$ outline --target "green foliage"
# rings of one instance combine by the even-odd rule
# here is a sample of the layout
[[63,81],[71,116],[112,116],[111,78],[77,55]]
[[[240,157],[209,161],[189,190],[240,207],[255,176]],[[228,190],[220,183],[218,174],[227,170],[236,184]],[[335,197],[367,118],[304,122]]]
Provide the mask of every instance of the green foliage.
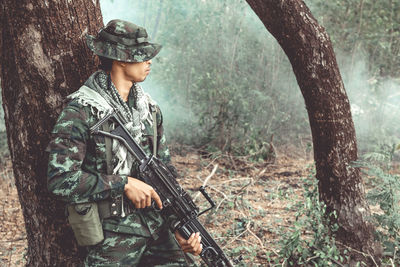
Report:
[[[160,63],[161,73],[157,78],[162,83],[169,87],[170,99],[177,103],[181,104],[193,114],[198,130],[192,132],[191,139],[198,145],[208,144],[209,148],[215,147],[220,150],[233,151],[238,154],[246,154],[248,146],[255,142],[261,144],[267,136],[272,134],[286,122],[291,115],[289,110],[283,111],[280,107],[274,113],[275,105],[283,106],[289,95],[300,97],[294,83],[288,89],[280,80],[278,73],[266,73],[265,69],[273,69],[272,59],[281,57],[281,52],[274,56],[272,49],[279,50],[270,46],[271,37],[257,35],[257,30],[266,31],[245,2],[220,1],[200,1],[196,6],[186,5],[183,13],[181,5],[173,5],[168,11],[175,14],[171,23],[173,30],[167,26],[160,30],[159,37],[170,51]],[[269,93],[274,86],[282,87],[283,94],[278,98],[281,103],[276,103],[277,98],[273,99]],[[281,71],[290,71],[287,61],[282,61]],[[179,23],[180,20],[186,21],[190,18],[188,22],[193,23],[197,27],[188,27],[187,23]],[[184,125],[179,125],[180,130],[187,127]],[[181,33],[171,36],[170,32]],[[271,74],[277,78],[271,79]],[[292,89],[295,93],[288,93]],[[188,132],[184,131],[186,138]],[[175,136],[178,131],[174,130]]]
[[391,266],[400,266],[400,252],[399,254],[400,241],[400,176],[393,173],[392,161],[396,146],[392,146],[374,154],[364,157],[363,161],[357,164],[363,168],[364,172],[369,178],[371,189],[367,194],[367,198],[372,206],[373,221],[376,229],[376,236],[383,246],[384,254],[383,264],[388,264]]
[[391,76],[398,77],[400,70],[400,59],[399,55],[400,49],[400,1],[374,1],[370,0],[358,1],[354,0],[346,1],[337,0],[329,1],[318,0],[316,1],[309,1],[314,14],[327,29],[335,46],[350,55],[350,59],[355,63],[360,50],[368,59],[368,71],[374,76]]
[[[246,155],[259,151],[273,134],[275,144],[295,143],[310,136],[309,124],[303,100],[294,77],[290,63],[280,47],[245,1],[211,0],[199,0],[184,2],[176,0],[164,1],[137,0],[134,4],[130,1],[119,1],[118,6],[134,6],[131,18],[123,17],[146,27],[154,40],[164,45],[162,51],[153,61],[153,71],[146,87],[160,104],[165,115],[167,133],[171,141],[204,147],[211,151],[228,151],[234,154]],[[399,1],[327,1],[307,1],[313,14],[329,33],[339,57],[339,63],[351,101],[360,145],[366,151],[372,151],[371,145],[381,138],[393,137],[400,129],[394,122],[400,113],[398,105],[400,95],[396,95],[398,85],[392,86],[386,80],[387,76],[399,77],[399,31]],[[103,10],[105,15],[111,8]]]
[[383,143],[378,145],[377,146],[375,150],[377,150],[367,153],[365,153],[362,157],[363,161],[361,162],[367,162],[365,163],[371,164],[371,166],[379,167],[379,169],[383,169],[383,171],[389,171],[392,167],[392,163],[395,152],[399,149],[398,145],[394,144]]
[[[211,151],[221,150],[243,155],[262,148],[264,143],[268,143],[270,136],[274,134],[276,142],[282,142],[309,134],[307,116],[303,101],[288,60],[272,36],[268,35],[264,26],[245,1],[212,0],[208,1],[199,0],[189,3],[173,0],[160,7],[158,1],[136,1],[135,10],[145,11],[132,20],[148,29],[151,36],[157,33],[155,41],[163,44],[163,50],[154,60],[151,82],[147,88],[153,88],[152,94],[162,107],[166,120],[166,129],[171,141],[205,147]],[[156,18],[161,13],[158,25]]]
[[319,196],[317,182],[313,174],[308,178],[303,180],[304,192],[304,200],[298,202],[291,208],[296,211],[296,219],[289,231],[284,232],[280,241],[281,248],[279,254],[279,258],[275,261],[283,262],[288,266],[331,266],[344,261],[345,257],[341,253],[335,243],[334,233],[337,231],[338,227],[337,223],[331,223],[330,218],[336,218],[336,213],[327,214],[325,203],[319,201]]

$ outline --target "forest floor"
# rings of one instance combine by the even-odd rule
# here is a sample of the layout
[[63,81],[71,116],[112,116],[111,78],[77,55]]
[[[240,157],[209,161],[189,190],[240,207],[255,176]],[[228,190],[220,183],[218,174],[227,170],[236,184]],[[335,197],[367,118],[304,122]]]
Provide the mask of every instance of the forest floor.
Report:
[[[288,230],[295,219],[295,209],[286,208],[303,199],[303,180],[310,176],[312,165],[311,155],[307,155],[299,153],[279,153],[275,160],[258,162],[251,161],[245,157],[233,157],[225,154],[211,156],[185,147],[185,152],[173,157],[173,162],[182,176],[179,181],[186,190],[190,193],[201,210],[209,206],[206,200],[195,191],[202,185],[206,183],[208,192],[217,205],[214,210],[201,216],[200,219],[212,236],[229,255],[242,255],[244,266],[268,266],[268,257],[276,257],[282,233]],[[27,243],[24,222],[15,185],[12,177],[11,164],[0,167],[0,266],[24,266]],[[294,149],[281,149],[281,151],[294,151]]]
[[0,167],[0,266],[24,266],[25,262],[24,258],[27,245],[24,221],[16,187],[14,181],[12,171],[11,162],[8,162]]

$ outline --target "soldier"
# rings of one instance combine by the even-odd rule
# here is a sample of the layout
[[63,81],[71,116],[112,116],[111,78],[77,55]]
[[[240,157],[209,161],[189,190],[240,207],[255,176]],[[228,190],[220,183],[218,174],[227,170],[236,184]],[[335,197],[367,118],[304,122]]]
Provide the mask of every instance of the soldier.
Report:
[[[61,113],[52,133],[52,140],[49,145],[48,188],[55,195],[68,203],[69,220],[79,244],[87,247],[87,255],[84,266],[188,266],[194,264],[192,259],[187,253],[199,255],[202,249],[199,233],[193,234],[187,241],[178,233],[172,234],[167,223],[155,209],[150,207],[153,200],[159,208],[163,208],[160,198],[151,186],[138,179],[138,163],[118,141],[91,134],[89,129],[110,110],[116,111],[131,134],[147,153],[155,153],[167,165],[170,161],[170,156],[165,143],[162,114],[158,106],[149,95],[145,93],[138,83],[144,81],[150,72],[151,60],[161,50],[161,45],[149,42],[146,30],[132,23],[121,20],[112,20],[95,36],[87,35],[87,45],[101,60],[100,70],[91,75],[79,90],[67,97],[70,101]],[[115,126],[110,124],[106,130],[111,130]]]

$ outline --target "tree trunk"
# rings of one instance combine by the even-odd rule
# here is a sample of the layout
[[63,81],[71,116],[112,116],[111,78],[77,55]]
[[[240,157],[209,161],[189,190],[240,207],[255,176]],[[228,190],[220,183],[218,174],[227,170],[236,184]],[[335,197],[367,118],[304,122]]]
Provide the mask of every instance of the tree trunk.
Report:
[[[363,182],[358,168],[354,168],[350,165],[357,159],[357,148],[355,132],[350,110],[350,105],[338,67],[330,39],[324,28],[320,26],[302,0],[246,0],[264,24],[267,29],[277,40],[289,59],[306,104],[312,133],[317,176],[319,183],[320,198],[326,203],[329,211],[337,211],[339,228],[336,239],[347,246],[377,258],[380,258],[380,245],[374,242],[374,227],[366,221],[371,213],[365,198],[365,192]],[[353,254],[355,260],[371,261],[370,256],[363,257],[361,253]]]
[[0,5],[1,34],[0,43],[1,56],[0,61],[3,103],[9,145],[17,189],[24,216],[28,242],[28,266],[74,266],[79,262],[76,245],[70,229],[66,224],[63,204],[55,201],[47,190],[46,176],[48,159],[45,150],[49,140],[51,130],[62,107],[65,96],[79,88],[95,67],[93,54],[86,48],[85,33],[95,34],[103,24],[98,0],[89,1],[83,0],[66,1],[38,0],[1,0]]

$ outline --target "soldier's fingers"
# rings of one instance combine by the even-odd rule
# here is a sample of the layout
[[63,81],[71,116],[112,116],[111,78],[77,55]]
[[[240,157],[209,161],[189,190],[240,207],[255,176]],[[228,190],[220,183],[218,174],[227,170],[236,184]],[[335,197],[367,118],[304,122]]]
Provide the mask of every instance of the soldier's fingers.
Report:
[[196,256],[200,255],[200,254],[202,250],[202,244],[200,244],[197,250],[198,251],[195,251],[194,255]]
[[193,246],[189,244],[185,244],[185,243],[181,245],[182,249],[193,250]]
[[199,245],[195,248],[192,248],[192,250],[193,251],[189,252],[196,256],[200,255],[202,249],[202,245],[201,244]]
[[191,242],[193,241],[195,237],[195,233],[192,233],[188,239],[187,238],[186,245],[187,243],[190,247]]
[[152,206],[151,205],[152,200],[150,196],[149,195],[146,199],[146,207]]
[[199,235],[196,241],[195,246],[197,249],[201,246],[201,236]]
[[152,190],[151,193],[151,198],[155,200],[156,203],[159,208],[160,209],[164,208],[162,206],[162,202],[159,196],[156,191]]
[[194,250],[193,247],[192,247],[189,245],[182,245],[182,247],[181,247],[184,252],[188,252],[193,253]]
[[182,250],[185,252],[186,253],[193,253],[192,249],[187,248]]
[[141,207],[139,208],[145,208],[146,206],[147,200],[146,199],[142,199],[140,205]]
[[135,198],[133,199],[132,200],[133,205],[134,203],[135,208],[139,209],[140,207],[140,200]]
[[196,242],[191,244],[193,252],[194,253],[196,253],[199,249],[201,245],[201,243],[196,240]]
[[202,245],[200,243],[197,247],[193,248],[192,246],[188,246],[188,245],[182,247],[182,250],[187,253],[190,253],[196,256],[197,256],[201,253],[202,249]]
[[199,238],[200,238],[199,234],[200,235],[198,231],[193,237],[193,239],[189,241],[188,239],[188,243],[194,248],[196,245],[196,243],[199,243]]

